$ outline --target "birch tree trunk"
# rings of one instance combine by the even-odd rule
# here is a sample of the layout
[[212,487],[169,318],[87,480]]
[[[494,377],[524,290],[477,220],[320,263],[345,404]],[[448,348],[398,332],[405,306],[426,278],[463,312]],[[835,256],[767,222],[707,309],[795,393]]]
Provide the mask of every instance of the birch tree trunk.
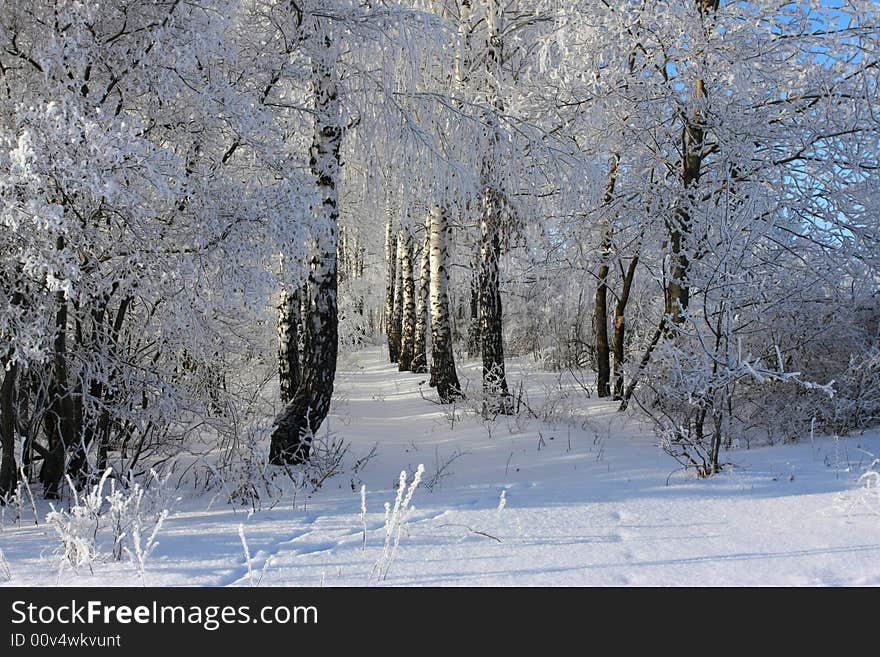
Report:
[[336,52],[330,32],[323,32],[318,52],[313,59],[312,83],[315,105],[314,132],[310,155],[310,169],[315,178],[322,202],[314,211],[316,221],[308,281],[308,316],[304,324],[307,348],[303,352],[301,382],[294,395],[276,419],[270,449],[270,464],[298,464],[308,460],[313,437],[328,414],[333,390],[338,348],[337,274],[338,187],[340,163],[339,153],[342,137],[335,61]]
[[481,223],[481,267],[479,284],[480,318],[480,335],[483,370],[484,411],[491,414],[512,412],[512,404],[506,380],[502,332],[502,306],[499,281],[500,237],[497,225],[497,212],[494,206],[497,200],[491,190],[488,190],[484,201],[486,205]]
[[279,341],[279,374],[281,401],[286,404],[292,399],[300,383],[301,376],[299,358],[299,327],[301,315],[300,298],[298,290],[291,292],[284,291],[279,311],[279,323],[278,327]]
[[350,269],[348,241],[347,231],[343,225],[338,228],[337,247],[337,283],[339,288],[343,288],[348,281]]
[[451,403],[462,397],[460,384],[456,373],[453,350],[448,294],[447,247],[447,236],[449,228],[444,210],[436,206],[431,209],[430,254],[430,293],[431,315],[432,357],[432,377],[435,381],[440,399],[442,403]]
[[[355,313],[357,317],[357,323],[356,336],[357,344],[360,348],[366,343],[367,336],[371,331],[368,325],[366,309],[366,304],[362,286],[353,286],[353,292],[356,296],[354,307]],[[354,281],[360,281],[363,277],[363,261],[364,247],[361,246],[360,234],[356,233],[352,239],[352,249],[350,278]]]
[[411,369],[413,373],[424,373],[428,372],[426,350],[428,319],[428,305],[431,273],[430,268],[430,251],[431,215],[427,214],[424,226],[424,241],[420,260],[419,277],[419,283],[416,295],[416,318]]
[[396,355],[395,362],[399,363],[402,349],[403,315],[403,300],[404,296],[403,273],[403,245],[399,233],[395,240],[396,247],[395,252],[395,275],[392,320],[392,324],[389,332],[393,334],[396,347]]
[[393,228],[393,212],[389,204],[387,214],[385,236],[386,284],[384,319],[386,330],[389,358],[390,362],[397,362],[399,354],[399,333],[397,333],[394,317],[396,291],[397,259],[397,243]]
[[485,116],[487,147],[483,163],[482,177],[484,192],[480,226],[481,230],[479,292],[480,334],[483,368],[484,413],[512,413],[512,404],[506,380],[502,332],[502,309],[499,280],[500,236],[503,198],[501,194],[497,166],[500,131],[498,116],[504,109],[499,92],[499,77],[502,58],[502,11],[497,0],[487,0],[486,83],[487,104],[493,109]]
[[470,287],[470,300],[469,309],[470,313],[468,331],[468,340],[467,348],[469,357],[478,357],[481,353],[480,326],[480,289],[479,276],[481,260],[479,250],[477,250],[474,256],[472,266],[472,273]]
[[413,238],[411,229],[408,227],[401,230],[398,237],[398,242],[401,246],[402,309],[401,332],[401,349],[398,364],[399,371],[409,371],[412,366],[416,326],[415,293],[413,275]]

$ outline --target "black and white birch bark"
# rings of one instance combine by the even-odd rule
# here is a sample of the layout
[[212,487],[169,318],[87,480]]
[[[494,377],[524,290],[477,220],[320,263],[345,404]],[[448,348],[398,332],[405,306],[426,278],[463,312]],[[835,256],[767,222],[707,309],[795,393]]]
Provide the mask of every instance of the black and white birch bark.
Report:
[[424,237],[419,270],[419,282],[416,292],[415,331],[411,369],[415,373],[424,373],[428,372],[426,349],[427,345],[428,311],[431,273],[430,268],[430,249],[431,215],[427,214],[424,226]]
[[460,384],[457,376],[454,359],[448,292],[449,279],[447,257],[447,246],[449,226],[446,214],[438,205],[431,208],[430,255],[430,289],[432,356],[432,376],[442,403],[451,403],[462,397]]
[[336,45],[330,32],[319,22],[317,35],[320,41],[312,61],[312,88],[314,99],[314,130],[310,156],[310,169],[315,178],[321,201],[314,211],[315,223],[311,248],[310,269],[306,288],[308,292],[308,311],[303,326],[306,336],[306,347],[303,354],[301,382],[294,395],[276,419],[270,449],[270,463],[275,464],[298,464],[308,460],[313,437],[328,414],[334,385],[338,346],[337,268],[339,154],[342,138],[336,68]]
[[396,357],[394,362],[399,363],[401,355],[402,349],[404,285],[403,280],[403,250],[404,246],[399,232],[395,239],[396,248],[395,251],[395,271],[393,305],[391,320],[391,325],[389,332],[393,337],[396,347]]
[[401,333],[401,348],[398,363],[398,371],[407,371],[411,369],[414,351],[416,324],[415,292],[413,276],[414,272],[413,259],[413,238],[411,230],[408,226],[399,232],[398,241],[400,246],[401,256],[400,264],[402,284]]
[[394,230],[394,214],[389,200],[386,222],[385,233],[386,284],[385,293],[384,323],[387,337],[388,351],[390,362],[397,362],[398,358],[400,345],[399,343],[400,337],[394,321],[394,316],[396,292],[397,264],[397,242]]
[[498,168],[500,133],[499,116],[503,110],[499,78],[502,61],[502,8],[497,0],[487,0],[486,79],[486,99],[489,110],[484,115],[486,147],[481,174],[483,191],[480,225],[480,258],[479,293],[480,337],[483,367],[484,414],[512,413],[512,403],[506,379],[503,344],[503,319],[500,286],[500,234],[504,200],[502,195]]
[[278,333],[279,339],[279,377],[281,401],[286,404],[292,399],[299,386],[301,374],[300,370],[299,343],[301,312],[299,291],[295,289],[291,292],[284,291],[279,309]]

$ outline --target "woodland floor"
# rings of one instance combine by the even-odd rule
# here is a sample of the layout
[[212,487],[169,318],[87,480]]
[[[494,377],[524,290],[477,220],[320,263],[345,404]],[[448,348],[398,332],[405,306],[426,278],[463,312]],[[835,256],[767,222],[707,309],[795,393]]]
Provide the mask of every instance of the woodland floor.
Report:
[[[263,586],[436,585],[466,586],[599,585],[880,585],[880,491],[859,478],[880,451],[880,431],[841,438],[806,438],[799,444],[726,451],[724,472],[709,480],[697,480],[657,447],[651,428],[619,416],[613,403],[588,398],[570,378],[542,372],[527,360],[511,362],[509,379],[535,414],[551,418],[550,422],[534,418],[529,412],[488,423],[466,403],[454,409],[435,405],[422,375],[397,373],[377,347],[343,357],[329,430],[351,444],[351,461],[377,447],[377,454],[359,473],[337,476],[308,498],[301,494],[254,513],[225,503],[223,494],[185,495],[159,535],[159,543],[145,570],[146,585],[247,586],[250,582],[238,530],[243,523],[252,556],[252,566]],[[141,577],[128,563],[100,562],[76,572],[59,566],[56,536],[46,524],[14,523],[7,519],[0,535],[0,546],[9,565],[9,585],[140,585]],[[393,502],[399,470],[413,471],[420,462],[425,465],[424,485],[414,493],[413,507],[384,580],[369,579],[385,542],[383,503]],[[367,534],[364,549],[360,516],[360,483],[367,489]],[[477,365],[467,361],[462,369],[471,390],[479,385]],[[498,510],[502,490],[507,504]],[[40,516],[50,509],[41,502]]]

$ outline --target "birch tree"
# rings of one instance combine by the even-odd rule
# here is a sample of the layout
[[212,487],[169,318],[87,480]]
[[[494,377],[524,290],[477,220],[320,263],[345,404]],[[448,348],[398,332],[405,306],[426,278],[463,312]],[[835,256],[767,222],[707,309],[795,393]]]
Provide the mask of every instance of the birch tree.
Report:
[[397,329],[398,325],[395,319],[395,303],[397,291],[397,242],[393,219],[394,215],[389,202],[385,230],[385,269],[386,273],[384,319],[387,340],[389,360],[397,363],[400,347],[400,335]]
[[281,402],[286,403],[292,399],[299,385],[301,376],[299,358],[299,338],[301,318],[300,296],[298,289],[290,293],[283,292],[281,304],[279,308],[279,377]]
[[307,334],[305,351],[303,355],[301,382],[293,396],[276,419],[269,459],[274,464],[296,464],[308,460],[312,440],[328,413],[333,392],[338,345],[337,284],[338,190],[342,133],[337,82],[336,63],[338,55],[338,37],[328,23],[316,18],[312,64],[312,88],[314,100],[314,131],[309,163],[320,197],[319,204],[313,208],[314,224],[310,247],[310,269],[306,285],[308,306],[304,329]]
[[399,232],[398,241],[400,248],[401,258],[400,262],[402,291],[401,308],[401,348],[398,363],[399,371],[411,371],[413,362],[416,334],[416,308],[415,289],[413,277],[414,271],[413,262],[414,258],[413,247],[413,237],[411,229],[408,225]]
[[427,353],[426,349],[428,325],[428,313],[431,273],[430,259],[431,243],[431,214],[427,212],[424,224],[424,236],[420,259],[418,286],[416,291],[415,330],[411,368],[412,373],[424,373],[428,372],[427,363]]
[[500,93],[500,77],[503,64],[503,11],[497,0],[486,0],[486,18],[485,93],[488,110],[483,117],[486,123],[485,146],[486,150],[481,173],[483,192],[480,225],[480,257],[479,300],[480,336],[483,365],[483,390],[487,398],[485,411],[491,413],[511,413],[512,405],[505,374],[502,323],[502,306],[499,275],[499,262],[501,250],[501,228],[505,200],[497,164],[500,154],[496,144],[501,139],[497,116],[505,110]]
[[440,206],[434,205],[430,212],[431,225],[430,238],[430,300],[431,322],[432,358],[431,373],[442,403],[452,403],[461,397],[461,388],[456,371],[453,350],[448,293],[447,246],[449,227],[445,213]]

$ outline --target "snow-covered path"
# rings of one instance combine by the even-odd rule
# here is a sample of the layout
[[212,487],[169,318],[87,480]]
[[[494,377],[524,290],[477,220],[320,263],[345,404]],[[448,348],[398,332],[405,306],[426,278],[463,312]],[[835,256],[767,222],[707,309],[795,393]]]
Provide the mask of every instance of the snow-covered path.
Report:
[[[676,471],[676,463],[656,447],[648,430],[617,416],[610,404],[575,397],[576,384],[558,385],[557,375],[527,371],[527,362],[513,364],[510,380],[515,389],[525,380],[523,400],[538,416],[554,408],[555,424],[537,420],[528,413],[487,424],[466,404],[452,410],[432,403],[433,391],[418,392],[424,376],[400,373],[387,364],[380,349],[370,349],[346,358],[337,381],[338,394],[329,430],[350,443],[354,461],[377,444],[377,455],[359,472],[334,478],[309,499],[283,500],[273,508],[252,514],[202,498],[184,501],[181,512],[167,522],[145,576],[149,585],[248,585],[250,581],[238,533],[243,523],[251,553],[251,566],[264,585],[365,585],[382,553],[385,536],[383,503],[394,501],[394,486],[402,468],[412,473],[421,462],[426,470],[392,562],[383,585],[880,585],[880,492],[867,490],[856,480],[880,448],[880,433],[727,453],[725,472],[706,482]],[[5,526],[0,541],[13,577],[10,584],[38,585],[58,583],[54,537],[44,525],[18,528]],[[93,572],[65,573],[61,581],[68,584],[140,584],[140,577],[126,564],[98,563]],[[363,550],[359,487],[367,485],[367,543]],[[575,424],[558,419],[569,406],[584,411]],[[462,369],[472,389],[479,381],[474,364]],[[506,504],[498,510],[503,490]]]

